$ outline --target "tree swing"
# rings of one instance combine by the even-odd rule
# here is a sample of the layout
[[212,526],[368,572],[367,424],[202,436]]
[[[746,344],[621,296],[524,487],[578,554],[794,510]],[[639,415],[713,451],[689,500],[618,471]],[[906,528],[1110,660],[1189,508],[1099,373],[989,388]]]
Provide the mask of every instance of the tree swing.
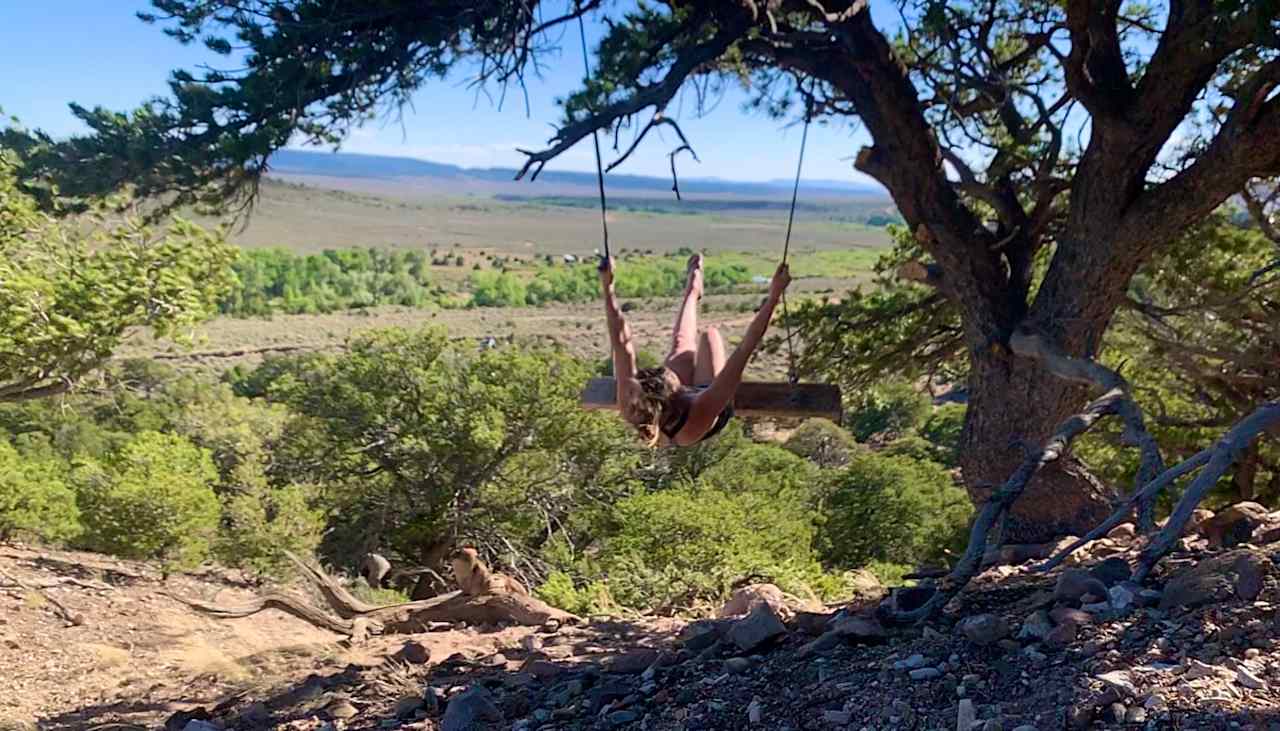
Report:
[[[824,418],[839,424],[842,419],[842,396],[838,385],[799,383],[785,293],[781,299],[788,357],[788,382],[742,382],[734,393],[733,408],[735,414],[745,418]],[[617,402],[617,381],[613,378],[593,378],[588,381],[581,398],[582,406],[589,410],[615,410],[619,408]],[[787,262],[808,131],[812,115],[812,102],[807,106],[784,243],[782,263]],[[604,182],[604,173],[597,131],[592,130],[601,214],[604,262],[611,257],[607,225],[607,206]],[[585,72],[589,78],[591,72],[586,46],[584,24],[578,16]]]

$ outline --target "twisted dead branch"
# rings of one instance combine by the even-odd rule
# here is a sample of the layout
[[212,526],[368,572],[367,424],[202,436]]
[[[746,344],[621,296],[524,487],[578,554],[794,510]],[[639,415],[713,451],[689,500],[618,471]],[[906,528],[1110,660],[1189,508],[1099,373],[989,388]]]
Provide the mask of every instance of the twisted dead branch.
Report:
[[354,644],[371,634],[394,634],[421,632],[432,622],[465,622],[471,624],[513,624],[537,626],[553,620],[563,622],[577,620],[575,616],[550,606],[533,597],[513,594],[492,594],[469,596],[457,591],[428,599],[387,605],[371,605],[355,597],[344,587],[318,567],[311,565],[288,552],[287,557],[299,568],[304,578],[319,591],[330,611],[326,612],[293,595],[282,592],[269,592],[243,604],[227,605],[193,599],[170,594],[170,597],[200,613],[220,619],[246,618],[269,609],[277,609],[320,628],[348,637]]

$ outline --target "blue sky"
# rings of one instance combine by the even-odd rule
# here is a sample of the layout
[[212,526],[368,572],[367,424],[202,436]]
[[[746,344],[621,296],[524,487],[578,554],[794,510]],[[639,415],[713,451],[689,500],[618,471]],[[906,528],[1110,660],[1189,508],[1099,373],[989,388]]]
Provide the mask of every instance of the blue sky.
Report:
[[[164,94],[169,70],[216,59],[201,47],[183,47],[154,27],[139,22],[133,14],[149,5],[143,0],[4,0],[0,4],[0,107],[26,124],[60,137],[83,130],[66,106],[70,101],[124,111],[153,96]],[[344,151],[414,157],[468,166],[518,167],[523,158],[514,148],[542,146],[559,116],[553,98],[575,87],[581,77],[581,59],[576,32],[563,38],[563,54],[546,58],[546,77],[530,84],[531,114],[527,117],[519,93],[510,93],[502,110],[467,88],[464,77],[433,83],[417,94],[401,122],[374,123],[356,132],[344,145]],[[703,162],[681,164],[682,176],[710,176],[741,180],[785,179],[793,176],[801,129],[742,111],[745,95],[734,88],[707,117],[694,118],[690,101],[673,105],[686,132]],[[815,126],[811,129],[804,178],[861,181],[867,178],[852,170],[852,157],[868,137],[857,128]],[[642,147],[618,172],[668,176],[667,152],[673,147],[670,131],[664,140],[651,134]],[[547,169],[593,170],[591,146],[587,140],[565,154]],[[601,25],[588,26],[589,39],[602,33]]]

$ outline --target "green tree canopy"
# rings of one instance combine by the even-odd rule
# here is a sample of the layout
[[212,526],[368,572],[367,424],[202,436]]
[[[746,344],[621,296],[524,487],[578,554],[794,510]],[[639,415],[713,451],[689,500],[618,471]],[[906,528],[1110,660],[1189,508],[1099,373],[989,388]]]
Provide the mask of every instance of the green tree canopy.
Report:
[[408,331],[391,328],[359,335],[341,356],[310,359],[307,370],[273,370],[282,376],[266,388],[270,398],[285,402],[297,416],[284,432],[280,460],[295,479],[325,484],[334,529],[329,540],[345,542],[339,553],[350,556],[384,543],[414,561],[439,561],[438,551],[463,537],[501,547],[504,539],[531,551],[561,532],[574,533],[593,503],[627,488],[640,455],[636,441],[609,415],[585,412],[578,405],[580,384],[588,378],[587,366],[558,351],[543,348],[505,347],[479,352],[464,344],[451,342],[442,330]]
[[20,189],[16,156],[0,147],[0,401],[35,398],[65,391],[102,364],[133,329],[147,327],[158,337],[185,336],[193,324],[215,311],[216,302],[230,284],[229,266],[236,253],[220,236],[178,218],[164,235],[131,220],[107,228],[97,221],[59,221],[38,210],[35,199]]

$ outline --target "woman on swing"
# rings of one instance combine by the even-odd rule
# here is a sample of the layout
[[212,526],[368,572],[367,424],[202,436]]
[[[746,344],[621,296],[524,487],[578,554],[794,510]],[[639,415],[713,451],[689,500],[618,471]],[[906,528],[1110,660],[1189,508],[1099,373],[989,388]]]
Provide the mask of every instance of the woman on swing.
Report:
[[786,263],[779,266],[771,282],[768,297],[749,326],[744,340],[727,359],[724,340],[713,326],[698,335],[697,311],[703,288],[702,255],[694,254],[688,262],[686,289],[675,321],[671,350],[662,367],[638,369],[632,333],[618,306],[613,284],[613,260],[605,257],[599,268],[610,337],[618,403],[623,418],[636,427],[642,439],[652,447],[663,441],[679,446],[691,446],[717,435],[733,416],[732,402],[750,357],[762,341],[775,308],[791,280]]

